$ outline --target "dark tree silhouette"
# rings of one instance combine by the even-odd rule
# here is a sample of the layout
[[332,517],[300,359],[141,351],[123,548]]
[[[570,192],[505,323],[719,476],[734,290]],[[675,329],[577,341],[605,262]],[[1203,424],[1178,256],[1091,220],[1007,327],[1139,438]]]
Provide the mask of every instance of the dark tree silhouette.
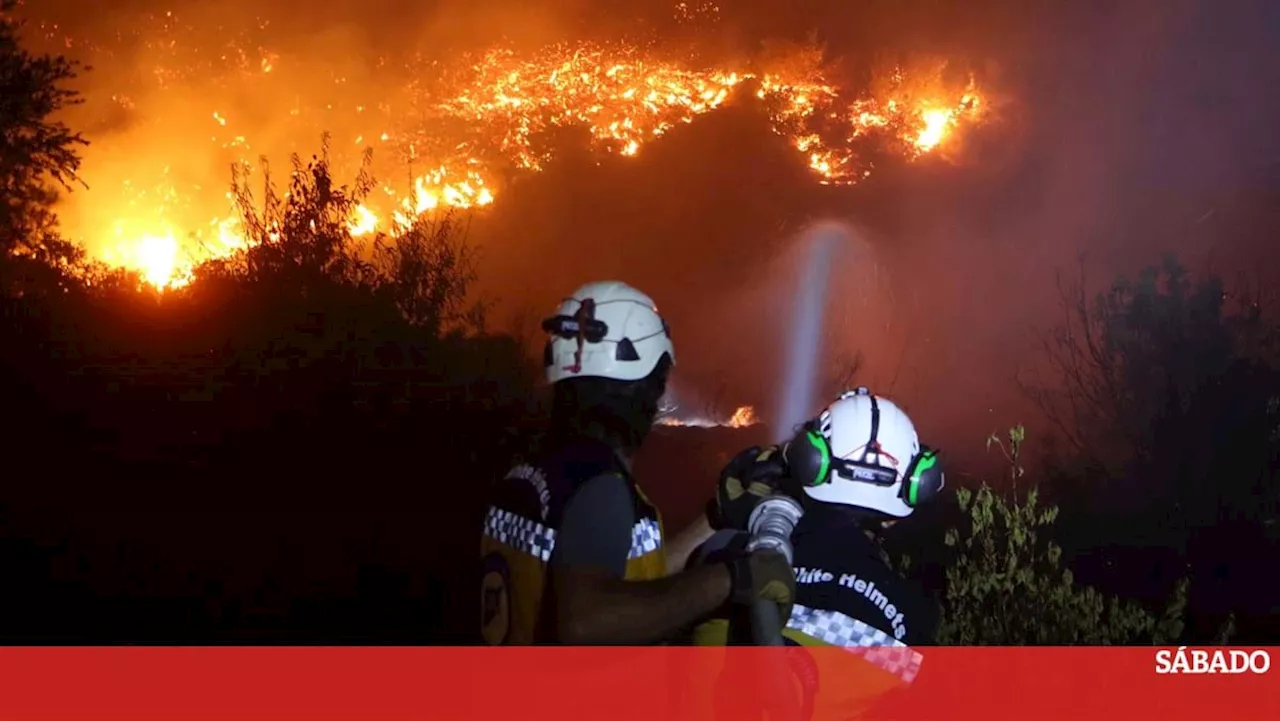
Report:
[[1221,376],[1237,357],[1237,339],[1263,323],[1259,315],[1229,308],[1221,279],[1212,276],[1196,281],[1171,257],[1160,267],[1149,267],[1134,281],[1122,277],[1091,301],[1086,294],[1083,260],[1078,278],[1070,283],[1058,278],[1064,320],[1041,338],[1047,373],[1021,377],[1022,388],[1038,404],[1070,447],[1093,471],[1109,477],[1122,477],[1131,458],[1150,450],[1152,424],[1173,405],[1185,404],[1195,389]]
[[[1276,553],[1273,528],[1280,510],[1280,461],[1274,441],[1276,398],[1280,398],[1280,373],[1272,362],[1276,325],[1264,316],[1255,294],[1228,293],[1215,275],[1194,279],[1171,257],[1162,266],[1148,268],[1133,281],[1122,278],[1090,302],[1085,294],[1083,274],[1074,284],[1061,284],[1065,319],[1043,339],[1051,376],[1023,386],[1069,443],[1068,453],[1056,459],[1051,487],[1079,528],[1094,527],[1087,540],[1078,530],[1075,546],[1100,545],[1115,549],[1166,548],[1180,563],[1157,564],[1134,551],[1125,551],[1139,579],[1161,564],[1167,581],[1190,572],[1192,621],[1190,632],[1198,640],[1209,641],[1229,613],[1237,610],[1241,629],[1269,616],[1280,601],[1252,572],[1260,554]],[[1128,566],[1108,550],[1106,563],[1119,575]],[[1255,550],[1247,562],[1237,552],[1244,546]]]
[[[0,259],[10,270],[4,284],[12,292],[15,281],[48,268],[68,270],[82,257],[75,247],[56,238],[53,206],[59,188],[68,189],[78,180],[79,148],[87,142],[55,117],[60,111],[81,101],[77,94],[65,84],[76,77],[77,65],[63,56],[33,55],[19,44],[20,21],[16,16],[17,0],[0,0],[0,196]],[[15,256],[38,261],[18,264]]]
[[486,304],[478,301],[468,303],[470,287],[476,278],[473,249],[465,243],[465,227],[456,211],[447,211],[439,217],[420,216],[395,239],[379,237],[374,240],[373,264],[383,281],[381,286],[409,324],[435,336],[450,330],[476,331],[485,327]]
[[250,245],[235,255],[199,266],[188,286],[154,293],[124,272],[77,277],[73,302],[35,305],[29,295],[5,305],[5,410],[23,423],[0,440],[5,478],[55,478],[57,483],[4,484],[0,523],[13,540],[0,543],[12,586],[0,605],[0,638],[46,639],[54,632],[102,641],[312,640],[467,641],[470,596],[457,592],[472,559],[437,539],[475,536],[487,480],[497,475],[528,432],[535,375],[515,339],[486,334],[470,284],[474,273],[459,216],[420,220],[397,237],[353,238],[347,221],[373,180],[364,172],[349,187],[333,180],[324,149],[307,164],[295,158],[287,197],[266,180],[257,200],[241,174],[235,184]]

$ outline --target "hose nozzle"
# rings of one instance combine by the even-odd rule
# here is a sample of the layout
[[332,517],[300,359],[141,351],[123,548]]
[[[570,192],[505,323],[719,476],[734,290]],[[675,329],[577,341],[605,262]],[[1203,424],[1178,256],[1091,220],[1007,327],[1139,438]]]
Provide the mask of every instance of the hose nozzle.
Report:
[[790,537],[803,514],[802,506],[791,497],[783,494],[775,494],[759,503],[750,516],[748,523],[748,532],[752,536],[746,548],[749,552],[764,548],[775,550],[783,555],[790,564],[793,559],[793,550]]

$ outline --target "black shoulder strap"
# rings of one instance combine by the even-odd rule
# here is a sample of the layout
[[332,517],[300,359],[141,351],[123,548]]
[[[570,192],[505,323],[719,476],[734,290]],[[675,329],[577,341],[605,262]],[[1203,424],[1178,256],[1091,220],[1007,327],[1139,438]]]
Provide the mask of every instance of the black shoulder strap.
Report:
[[584,482],[598,475],[609,473],[616,473],[630,480],[630,476],[617,453],[609,445],[602,442],[587,439],[570,441],[558,448],[554,455],[565,475],[576,484]]
[[588,439],[576,439],[571,441],[559,444],[544,455],[540,463],[560,502],[552,513],[557,517],[552,523],[558,523],[559,506],[584,483],[600,475],[615,474],[623,478],[634,492],[634,482],[617,455],[608,444]]

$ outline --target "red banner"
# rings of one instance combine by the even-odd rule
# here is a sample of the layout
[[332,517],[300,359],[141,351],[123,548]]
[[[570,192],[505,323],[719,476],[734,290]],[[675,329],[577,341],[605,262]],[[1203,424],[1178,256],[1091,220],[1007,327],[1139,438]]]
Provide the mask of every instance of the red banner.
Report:
[[0,649],[0,719],[22,719],[425,719],[514,721],[592,719],[732,719],[776,719],[869,719],[975,721],[1070,719],[1077,720],[1280,719],[1280,671],[1270,668],[1277,649],[1033,648],[927,648],[897,659],[892,652],[803,647],[765,648],[165,648],[124,647]]

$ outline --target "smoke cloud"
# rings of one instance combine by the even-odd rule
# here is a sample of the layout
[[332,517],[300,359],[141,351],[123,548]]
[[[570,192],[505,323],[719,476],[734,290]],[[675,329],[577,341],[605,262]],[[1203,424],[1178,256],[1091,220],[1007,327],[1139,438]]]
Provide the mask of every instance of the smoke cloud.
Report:
[[[1170,252],[1228,273],[1270,262],[1276,212],[1280,65],[1270,45],[1280,21],[1280,7],[1263,0],[1217,3],[1201,0],[1056,4],[1054,9],[1008,0],[975,2],[798,0],[687,6],[702,13],[699,24],[673,23],[672,2],[499,2],[116,2],[109,11],[85,13],[69,0],[38,8],[49,43],[64,35],[94,37],[116,49],[82,79],[88,101],[71,119],[92,141],[83,170],[95,202],[71,202],[63,214],[70,229],[110,228],[128,202],[151,202],[116,192],[125,180],[161,174],[176,184],[224,187],[239,147],[192,146],[188,131],[202,126],[233,143],[240,126],[251,151],[281,161],[289,151],[315,152],[321,130],[331,132],[335,153],[353,159],[384,118],[411,122],[415,109],[405,86],[428,78],[447,58],[497,42],[531,49],[551,42],[649,32],[716,58],[755,53],[766,40],[817,38],[848,83],[874,83],[877,67],[902,59],[947,58],[955,68],[975,70],[999,113],[940,154],[912,162],[884,157],[872,177],[852,188],[822,187],[749,99],[731,99],[726,109],[675,129],[632,159],[590,153],[583,138],[567,132],[558,158],[542,172],[512,180],[498,202],[474,215],[470,240],[482,247],[481,291],[497,300],[498,319],[551,307],[561,293],[591,278],[619,277],[651,293],[671,323],[680,354],[677,383],[702,396],[724,395],[767,409],[778,391],[791,296],[798,274],[797,231],[813,221],[831,219],[857,226],[862,241],[833,261],[829,296],[827,354],[864,355],[861,382],[891,395],[909,410],[931,442],[949,449],[980,448],[985,431],[1036,420],[1018,394],[1013,375],[1033,359],[1032,330],[1057,321],[1053,274],[1087,252],[1090,277],[1100,284]],[[145,34],[142,12],[181,18],[191,43],[161,47]],[[116,102],[138,75],[154,79],[177,67],[194,69],[156,89]],[[402,146],[385,152],[375,144],[380,179],[399,183]],[[240,56],[210,39],[231,26],[246,28]],[[259,73],[271,64],[271,83],[236,83],[237,73]],[[393,55],[413,55],[413,65],[385,61]],[[427,145],[435,127],[419,127],[419,141]]]

